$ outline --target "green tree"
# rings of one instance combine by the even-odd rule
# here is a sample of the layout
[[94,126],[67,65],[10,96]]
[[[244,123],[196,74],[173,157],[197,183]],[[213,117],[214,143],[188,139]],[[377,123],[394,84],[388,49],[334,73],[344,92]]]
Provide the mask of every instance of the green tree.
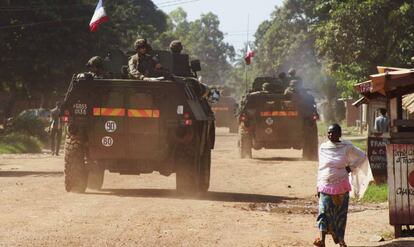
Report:
[[413,38],[414,24],[412,21],[414,17],[414,3],[410,1],[376,0],[365,1],[359,0],[341,1],[337,0],[319,4],[319,9],[323,10],[319,15],[326,17],[316,24],[314,30],[317,37],[316,41],[316,45],[318,52],[318,56],[325,59],[331,75],[338,80],[338,85],[343,93],[343,96],[355,95],[355,91],[351,88],[356,82],[360,82],[366,79],[369,74],[376,73],[376,65],[382,65],[400,67],[406,67],[409,62],[410,57],[414,55],[414,42]]
[[278,72],[286,71],[290,68],[295,68],[298,74],[303,77],[305,85],[312,87],[320,77],[321,70],[321,66],[316,56],[314,44],[315,38],[310,28],[314,20],[306,14],[312,9],[309,5],[309,1],[297,0],[287,0],[282,7],[277,7],[271,16],[271,20],[263,22],[259,27],[255,35],[256,40],[255,45],[257,50],[257,54],[254,65],[259,74],[273,75],[277,76]]
[[220,84],[224,83],[222,80],[231,69],[230,61],[235,57],[234,47],[224,42],[224,34],[219,28],[220,23],[218,17],[212,13],[203,14],[200,18],[193,21],[187,21],[187,15],[183,9],[179,8],[169,14],[172,21],[172,28],[170,37],[181,40],[184,46],[184,51],[188,53],[193,57],[201,60],[202,70],[200,74],[203,78],[204,82],[209,83]]
[[14,0],[7,4],[3,4],[0,10],[0,44],[0,51],[1,55],[0,60],[0,90],[9,92],[12,96],[7,104],[6,116],[13,106],[14,96],[22,92],[28,97],[35,92],[40,92],[46,102],[50,95],[61,96],[67,87],[67,83],[73,74],[84,70],[84,64],[92,55],[105,55],[105,51],[109,48],[131,49],[134,40],[138,37],[144,37],[154,41],[168,28],[167,16],[161,11],[149,0],[131,0],[107,1],[105,7],[110,21],[103,24],[97,33],[89,33],[89,23],[96,5],[96,0],[76,0],[72,1],[56,0],[36,0],[32,1]]

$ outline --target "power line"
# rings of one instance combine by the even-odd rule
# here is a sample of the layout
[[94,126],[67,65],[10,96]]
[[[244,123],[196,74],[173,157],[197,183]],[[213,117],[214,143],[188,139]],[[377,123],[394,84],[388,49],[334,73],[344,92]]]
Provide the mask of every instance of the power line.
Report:
[[177,0],[177,2],[173,3],[162,4],[156,5],[160,8],[175,6],[184,4],[188,4],[189,3],[201,1],[202,0]]
[[156,5],[162,5],[167,4],[179,2],[184,0],[169,0],[171,1],[167,1],[154,3]]

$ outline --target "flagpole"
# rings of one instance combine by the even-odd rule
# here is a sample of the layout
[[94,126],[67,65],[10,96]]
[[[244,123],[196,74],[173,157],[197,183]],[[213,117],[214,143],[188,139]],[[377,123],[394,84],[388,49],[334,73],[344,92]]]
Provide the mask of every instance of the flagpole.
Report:
[[[249,38],[249,15],[248,13],[247,24],[247,30],[246,34],[247,32],[246,39],[246,53],[248,52]],[[247,74],[247,65],[245,62],[245,90],[246,94],[248,93],[248,89]]]

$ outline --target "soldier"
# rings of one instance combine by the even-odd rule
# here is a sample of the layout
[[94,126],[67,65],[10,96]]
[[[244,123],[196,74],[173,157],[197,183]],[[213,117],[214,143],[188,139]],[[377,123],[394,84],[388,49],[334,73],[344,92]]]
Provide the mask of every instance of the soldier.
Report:
[[266,83],[268,82],[264,83],[263,83],[262,87],[262,91],[260,92],[267,93],[272,92],[273,90],[273,85],[270,83]]
[[298,76],[296,74],[296,70],[292,68],[290,68],[288,72],[289,77],[288,75],[289,82],[290,81],[294,80],[301,81],[303,80]]
[[175,40],[170,43],[170,49],[173,54],[180,54],[183,49],[182,43],[178,40]]
[[88,60],[86,66],[89,70],[88,74],[89,73],[95,78],[99,78],[101,79],[110,77],[109,73],[105,70],[104,65],[104,60],[99,56],[95,56]]
[[302,83],[301,81],[296,80],[292,80],[289,82],[289,86],[285,89],[284,94],[284,95],[288,95],[292,97],[292,98],[296,95],[294,94],[299,94],[299,91],[302,90],[303,90]]
[[307,92],[305,88],[303,88],[303,84],[302,81],[296,80],[291,80],[289,84],[289,87],[285,90],[284,94],[290,96],[292,100],[301,113],[305,118],[311,117],[313,115],[315,107],[315,101],[313,97]]
[[285,72],[280,72],[282,73],[279,73],[278,77],[282,84],[282,87],[285,88],[289,86],[289,80]]
[[93,56],[95,57],[90,58],[86,64],[85,66],[87,67],[89,71],[87,72],[81,73],[76,76],[79,78],[93,78],[100,79],[109,78],[111,77],[109,73],[105,70],[104,65],[104,61],[101,57],[97,56]]
[[155,58],[148,54],[149,49],[149,45],[145,39],[137,39],[134,44],[134,47],[137,53],[130,57],[128,64],[129,76],[136,79],[143,80],[153,80],[152,77],[160,76],[159,72],[161,68],[161,64]]
[[256,91],[249,93],[249,97],[251,95],[257,95],[262,94],[269,93],[273,91],[273,85],[270,83],[266,82],[264,83],[263,83],[260,91]]

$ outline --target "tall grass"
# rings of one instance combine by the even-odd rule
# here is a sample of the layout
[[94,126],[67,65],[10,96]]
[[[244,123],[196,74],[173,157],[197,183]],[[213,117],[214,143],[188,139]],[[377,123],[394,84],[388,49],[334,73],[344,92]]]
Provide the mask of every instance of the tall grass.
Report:
[[388,185],[386,184],[374,185],[376,184],[370,184],[368,188],[364,195],[363,199],[362,197],[362,202],[378,203],[382,202],[386,202],[388,199]]
[[40,140],[38,138],[20,133],[9,133],[0,137],[0,154],[9,153],[40,153],[42,144]]

